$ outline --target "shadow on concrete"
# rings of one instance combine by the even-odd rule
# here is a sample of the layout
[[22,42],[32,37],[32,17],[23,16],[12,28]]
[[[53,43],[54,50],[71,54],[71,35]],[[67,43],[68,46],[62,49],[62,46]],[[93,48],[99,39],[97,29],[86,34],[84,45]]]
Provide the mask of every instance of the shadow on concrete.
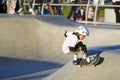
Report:
[[[15,77],[23,75],[25,75],[33,73],[40,72],[53,69],[58,68],[62,66],[63,66],[63,64],[55,63],[56,62],[42,61],[38,61],[30,60],[20,59],[5,57],[0,57],[0,79],[3,79]],[[49,73],[47,74],[43,75],[45,74],[38,76],[34,76],[33,78],[37,77],[41,78],[39,77],[45,77],[51,74]],[[26,77],[29,79],[30,78],[31,80],[32,77]]]
[[88,51],[89,55],[94,55],[95,54],[99,55],[103,52],[110,52],[120,54],[120,45],[114,45],[110,46],[97,46],[88,48]]
[[88,48],[88,51],[89,55],[95,55],[95,53],[97,57],[100,57],[100,60],[98,64],[97,65],[101,64],[104,60],[105,58],[100,56],[100,54],[102,54],[104,52],[110,52],[120,54],[120,45],[113,45],[111,46],[102,46],[92,47]]
[[[74,21],[72,21],[63,16],[53,15],[55,16],[47,15],[39,15],[35,16],[29,15],[22,15],[22,16],[18,14],[13,15],[7,14],[0,14],[0,18],[24,18],[22,19],[26,18],[31,19],[35,19],[48,23],[61,26],[61,27],[64,26],[62,27],[67,26],[72,26],[73,27],[81,25],[79,24],[81,23],[78,23]],[[57,20],[57,21],[56,22],[56,20]]]
[[104,57],[100,57],[99,55],[100,59],[96,65],[95,66],[102,64],[105,58]]

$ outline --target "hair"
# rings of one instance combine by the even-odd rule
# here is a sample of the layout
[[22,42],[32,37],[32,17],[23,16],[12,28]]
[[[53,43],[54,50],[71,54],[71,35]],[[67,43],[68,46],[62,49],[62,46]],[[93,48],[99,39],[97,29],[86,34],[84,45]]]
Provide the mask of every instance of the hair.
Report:
[[80,39],[79,36],[82,35],[77,32],[74,32],[72,33],[78,37],[78,39]]

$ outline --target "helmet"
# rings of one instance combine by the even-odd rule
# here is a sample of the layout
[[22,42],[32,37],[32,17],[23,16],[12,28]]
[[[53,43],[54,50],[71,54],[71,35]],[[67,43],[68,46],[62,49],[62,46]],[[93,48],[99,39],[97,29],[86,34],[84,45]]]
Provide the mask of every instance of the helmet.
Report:
[[80,34],[87,36],[89,35],[89,30],[84,26],[80,26],[76,29],[76,33],[77,32]]

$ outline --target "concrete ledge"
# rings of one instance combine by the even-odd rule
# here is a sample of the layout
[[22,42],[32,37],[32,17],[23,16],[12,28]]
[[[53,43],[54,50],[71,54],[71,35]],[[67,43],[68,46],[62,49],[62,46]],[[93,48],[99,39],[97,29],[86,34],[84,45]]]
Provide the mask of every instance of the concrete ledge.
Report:
[[112,8],[105,8],[105,22],[109,22],[114,23],[116,22],[115,17],[114,9]]

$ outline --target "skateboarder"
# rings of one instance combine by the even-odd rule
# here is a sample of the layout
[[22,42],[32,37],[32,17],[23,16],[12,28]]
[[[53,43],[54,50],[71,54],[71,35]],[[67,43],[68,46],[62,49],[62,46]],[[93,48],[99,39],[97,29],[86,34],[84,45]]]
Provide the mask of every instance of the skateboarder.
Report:
[[73,64],[75,65],[79,64],[80,60],[78,58],[78,54],[81,52],[83,55],[83,59],[85,59],[89,64],[91,61],[91,59],[88,55],[87,49],[85,44],[83,44],[82,40],[84,40],[86,36],[87,37],[89,34],[89,30],[84,26],[79,26],[76,30],[75,32],[68,32],[66,31],[64,35],[66,38],[64,41],[62,48],[63,52],[66,54],[73,54],[74,56],[73,60]]

